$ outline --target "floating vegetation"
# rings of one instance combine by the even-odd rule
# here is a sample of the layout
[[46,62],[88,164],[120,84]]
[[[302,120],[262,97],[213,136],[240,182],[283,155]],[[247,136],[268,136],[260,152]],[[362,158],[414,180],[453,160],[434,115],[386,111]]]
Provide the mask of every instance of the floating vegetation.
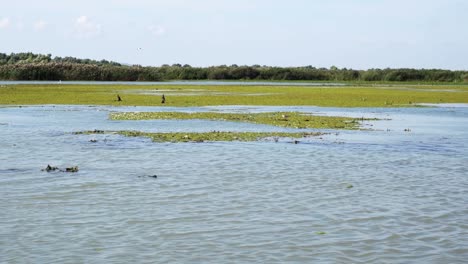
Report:
[[67,172],[72,172],[74,173],[79,171],[79,170],[78,166],[74,166],[72,167],[68,167],[64,170]]
[[65,172],[69,172],[74,173],[79,171],[79,170],[78,166],[74,166],[65,168],[64,170],[59,168],[55,166],[52,166],[48,164],[46,168],[45,168],[40,171],[52,172],[56,171]]
[[140,178],[151,178],[156,179],[159,177],[156,175],[143,175],[145,176],[141,175],[137,177]]
[[323,231],[317,231],[316,234],[319,235],[324,235],[327,233]]
[[140,120],[163,119],[189,120],[190,119],[215,120],[239,122],[245,122],[293,128],[315,128],[338,129],[358,129],[360,124],[359,121],[370,120],[372,119],[359,118],[359,119],[346,117],[318,116],[296,112],[278,112],[256,113],[230,113],[208,112],[197,112],[193,113],[177,112],[123,112],[121,113],[111,113],[109,117],[113,120]]
[[42,169],[42,171],[47,171],[47,172],[59,170],[58,167],[52,166],[50,166],[49,163],[45,169]]
[[[288,138],[293,139],[306,138],[323,135],[325,133],[317,133],[319,132],[312,133],[308,132],[300,133],[276,132],[226,132],[216,131],[196,133],[175,132],[171,133],[157,133],[134,131],[108,131],[105,133],[111,133],[118,134],[129,137],[146,137],[155,142],[205,142],[228,141],[257,141],[264,140],[278,142],[278,138]],[[94,131],[82,131],[80,132],[76,132],[73,134],[94,134]],[[294,140],[293,143],[297,143],[300,141]]]
[[274,137],[285,138],[302,138],[322,135],[322,133],[297,133],[275,132],[223,132],[217,131],[198,133],[183,133],[179,132],[175,133],[153,133],[133,131],[120,131],[118,134],[131,137],[146,137],[150,138],[155,142],[204,142],[227,141],[250,141],[269,140],[274,141]]
[[[80,105],[159,106],[195,106],[236,105],[316,106],[339,107],[415,107],[421,103],[468,103],[468,85],[423,84],[419,85],[399,84],[391,84],[349,83],[345,86],[340,87],[334,86],[261,86],[247,83],[243,85],[160,85],[156,86],[150,85],[145,86],[135,85],[93,85],[51,84],[15,85],[8,89],[0,89],[0,105],[7,105],[76,104]],[[177,92],[179,96],[173,96],[163,104],[160,96],[149,96],[143,91],[153,91],[157,88],[165,91],[166,95]],[[193,89],[204,91],[205,95],[194,94]],[[115,95],[120,93],[122,102],[117,100]]]
[[[103,134],[106,132],[102,130],[95,130],[97,129],[90,131],[83,131],[73,132],[73,134]],[[94,140],[90,140],[91,142]]]

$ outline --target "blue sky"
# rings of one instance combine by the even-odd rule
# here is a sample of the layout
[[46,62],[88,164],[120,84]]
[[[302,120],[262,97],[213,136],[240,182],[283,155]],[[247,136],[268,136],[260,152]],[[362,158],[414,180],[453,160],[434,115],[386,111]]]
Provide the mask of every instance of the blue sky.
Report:
[[1,0],[0,25],[0,53],[19,52],[51,53],[55,56],[71,56],[83,58],[106,59],[125,63],[157,66],[176,63],[204,66],[227,64],[250,65],[295,66],[312,65],[318,67],[328,67],[333,66],[360,69],[392,67],[439,68],[468,70],[468,1],[464,0],[277,0],[78,0],[74,1],[56,0]]

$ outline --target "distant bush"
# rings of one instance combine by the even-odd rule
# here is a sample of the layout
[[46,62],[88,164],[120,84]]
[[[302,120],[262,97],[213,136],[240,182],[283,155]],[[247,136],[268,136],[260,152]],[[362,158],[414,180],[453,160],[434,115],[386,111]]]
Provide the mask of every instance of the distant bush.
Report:
[[366,81],[379,82],[383,81],[402,82],[418,81],[423,82],[468,82],[468,71],[455,71],[436,69],[372,69],[366,70],[340,69],[334,66],[329,69],[325,68],[316,68],[311,66],[299,67],[275,67],[255,65],[251,66],[226,65],[207,67],[193,67],[187,64],[162,65],[161,67],[143,67],[139,65],[125,65],[115,62],[104,60],[79,59],[72,57],[56,57],[52,58],[51,54],[36,54],[30,53],[13,53],[9,55],[0,52],[0,79],[5,80],[55,80],[114,81],[150,81],[173,80],[290,80],[317,81]]

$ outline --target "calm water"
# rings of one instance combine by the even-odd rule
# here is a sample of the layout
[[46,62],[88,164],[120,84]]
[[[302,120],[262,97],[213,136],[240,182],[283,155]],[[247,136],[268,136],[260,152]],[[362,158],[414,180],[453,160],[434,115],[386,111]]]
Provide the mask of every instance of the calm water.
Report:
[[[228,107],[182,108],[55,106],[38,107],[0,107],[0,263],[321,263],[466,263],[468,249],[468,107],[394,109],[349,109],[306,107]],[[366,122],[365,127],[374,131],[343,131],[293,144],[286,139],[279,142],[153,143],[143,138],[127,138],[116,135],[73,135],[68,132],[95,129],[130,129],[148,131],[192,131],[227,130],[258,131],[293,131],[269,126],[225,122],[191,121],[108,121],[109,111],[162,111],[263,111],[286,110],[320,114],[376,117],[389,120]],[[40,170],[48,164],[60,167],[79,166],[79,173],[48,173]],[[146,176],[157,175],[157,179]]]

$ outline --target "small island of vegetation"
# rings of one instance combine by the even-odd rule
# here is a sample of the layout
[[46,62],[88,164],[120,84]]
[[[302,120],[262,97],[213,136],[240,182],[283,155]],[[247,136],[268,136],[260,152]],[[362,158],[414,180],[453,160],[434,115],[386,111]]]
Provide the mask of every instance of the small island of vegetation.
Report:
[[[49,104],[82,105],[143,106],[174,107],[197,107],[226,105],[235,106],[311,106],[334,107],[417,107],[424,103],[468,103],[468,86],[462,82],[468,81],[468,73],[464,71],[402,69],[383,69],[357,70],[332,68],[297,67],[239,66],[216,66],[203,68],[177,64],[158,67],[142,67],[138,65],[125,65],[115,62],[104,60],[99,61],[69,57],[62,58],[30,53],[0,54],[0,79],[7,80],[125,81],[200,80],[220,80],[227,81],[224,85],[167,83],[144,85],[136,85],[112,83],[98,84],[82,84],[58,82],[54,84],[35,83],[31,84],[4,84],[0,89],[0,105],[44,105]],[[361,129],[365,118],[358,119],[346,117],[326,116],[284,111],[263,113],[183,112],[161,111],[156,112],[113,112],[109,119],[118,120],[173,119],[178,120],[194,119],[252,123],[299,129]],[[105,131],[105,133],[116,133],[126,136],[137,136],[148,137],[157,142],[251,141],[272,138],[300,138],[320,135],[300,130],[288,132],[245,132],[215,131],[199,133],[188,132],[154,133],[135,131]],[[243,85],[227,82],[232,80],[253,81],[322,81],[322,85],[294,85],[290,83],[279,85],[272,83],[262,84],[245,82]],[[340,85],[326,83],[340,81]],[[97,134],[89,131],[83,134]]]

